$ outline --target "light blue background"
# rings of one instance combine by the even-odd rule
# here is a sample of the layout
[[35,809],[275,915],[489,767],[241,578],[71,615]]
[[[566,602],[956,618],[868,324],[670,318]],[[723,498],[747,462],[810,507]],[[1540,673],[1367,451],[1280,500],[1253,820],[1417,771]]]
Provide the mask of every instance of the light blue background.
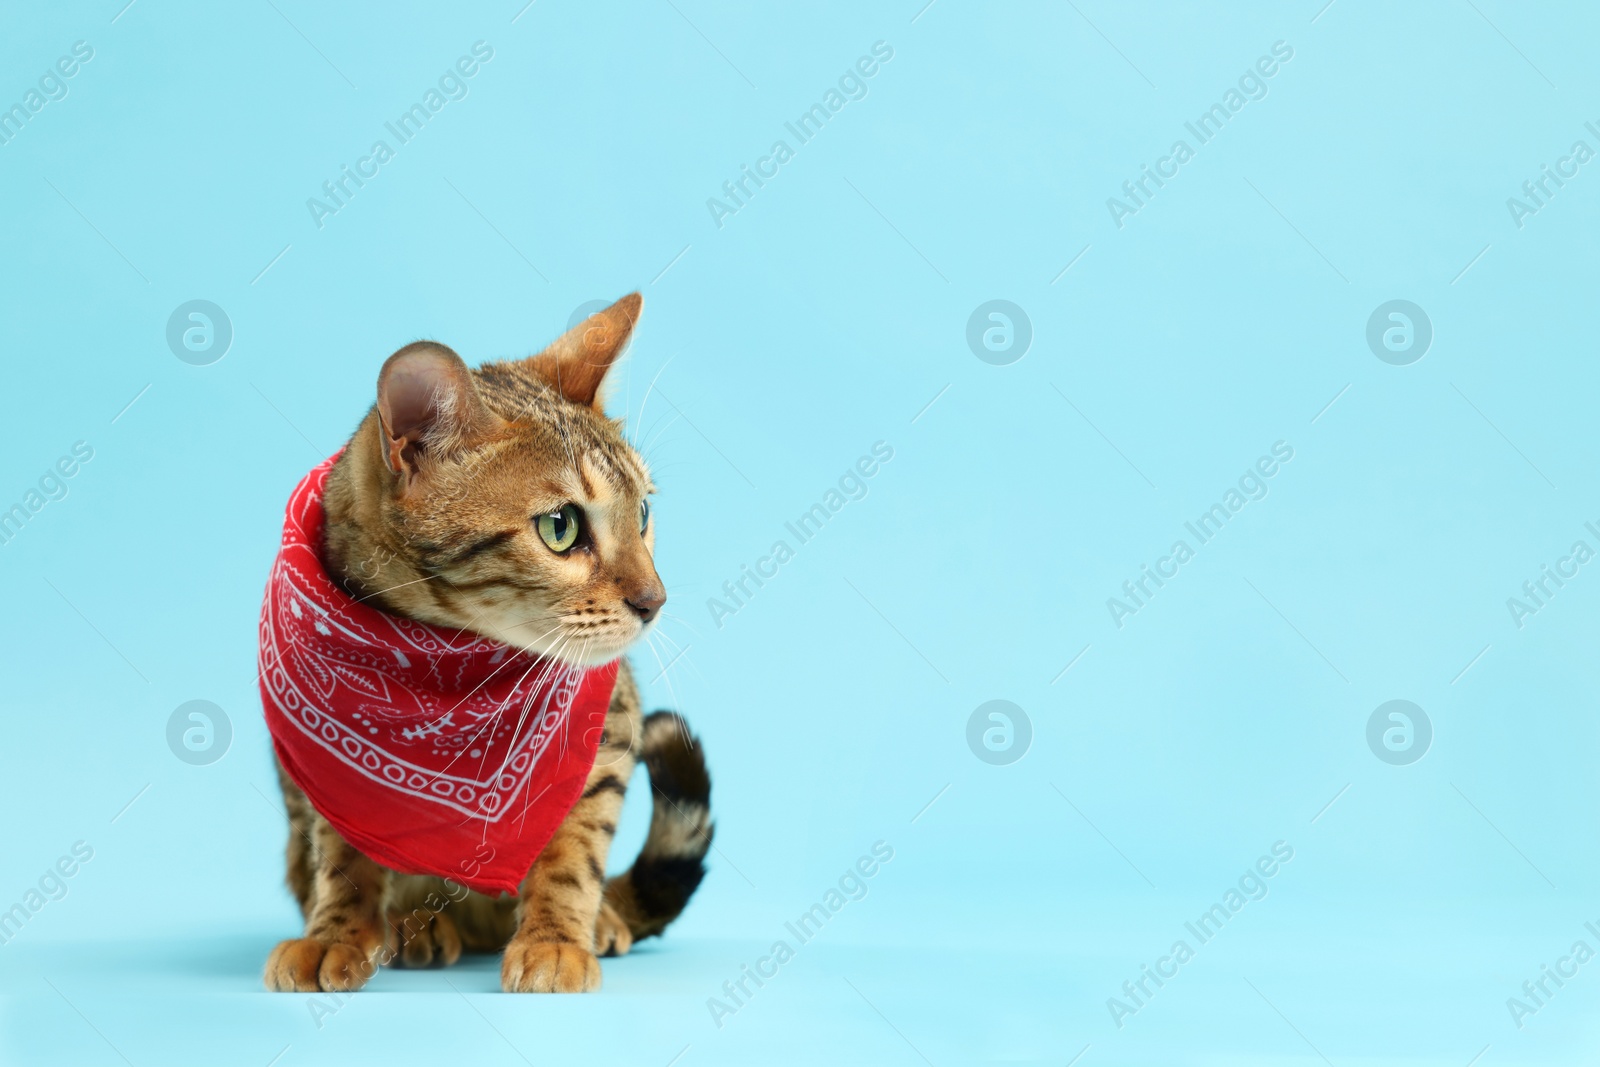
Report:
[[[95,56],[0,153],[7,400],[0,507],[14,502],[79,439],[95,456],[0,554],[6,730],[1,908],[80,839],[95,856],[0,952],[5,1063],[298,1064],[365,1062],[822,1063],[1579,1063],[1600,1051],[1600,963],[1591,963],[1518,1030],[1505,1003],[1599,921],[1593,564],[1519,629],[1505,603],[1600,519],[1593,318],[1600,163],[1591,163],[1519,230],[1505,202],[1600,120],[1593,12],[1581,5],[1469,0],[1214,5],[811,3],[779,9],[688,0],[608,7],[547,0],[353,11],[289,0],[232,5],[113,0],[0,15],[0,104],[10,104],[79,39]],[[419,336],[446,341],[472,361],[536,351],[586,302],[640,288],[646,311],[613,409],[633,421],[661,483],[659,553],[680,660],[637,659],[653,704],[681,707],[704,738],[715,780],[718,844],[704,888],[668,936],[605,966],[605,991],[589,998],[507,998],[493,958],[444,972],[387,971],[318,1028],[304,998],[263,993],[259,966],[299,917],[280,881],[284,831],[253,679],[258,601],[290,487],[363,416],[383,357]],[[878,839],[896,850],[872,885],[720,1030],[705,1004]],[[895,459],[737,615],[714,626],[706,603],[879,439]],[[1280,439],[1295,457],[1138,615],[1115,627],[1105,603]],[[304,205],[480,39],[495,58],[321,230]],[[1280,39],[1294,59],[1121,230],[1105,204]],[[1106,1004],[1279,839],[1295,858],[1121,1030]],[[988,699],[1014,700],[1032,720],[1032,749],[1009,767],[980,763],[965,743],[967,716]],[[220,363],[191,367],[166,347],[168,314],[197,297],[224,307],[236,334]],[[166,748],[167,716],[191,698],[226,708],[235,737],[221,762],[190,767]],[[1423,306],[1436,334],[1421,362],[1391,367],[1366,347],[1367,316],[1397,297]],[[1366,747],[1367,717],[1390,698],[1417,702],[1436,733],[1421,762],[1391,767]],[[996,297],[1025,308],[1035,339],[1019,363],[992,367],[966,347],[967,316]],[[797,147],[785,129],[880,39],[895,55],[813,141]],[[796,157],[719,229],[705,203],[781,137]],[[642,782],[613,860],[624,867],[644,834]]]

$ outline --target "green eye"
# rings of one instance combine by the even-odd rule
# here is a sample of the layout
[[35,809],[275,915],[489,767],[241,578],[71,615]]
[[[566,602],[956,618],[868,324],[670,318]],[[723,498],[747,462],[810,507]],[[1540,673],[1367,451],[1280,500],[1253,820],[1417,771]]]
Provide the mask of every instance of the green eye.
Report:
[[581,530],[580,513],[575,505],[568,504],[563,506],[555,512],[537,516],[535,521],[538,532],[545,543],[554,553],[561,554],[567,552],[578,540]]
[[651,511],[648,500],[641,501],[640,522],[640,531],[642,535],[647,530],[649,522]]

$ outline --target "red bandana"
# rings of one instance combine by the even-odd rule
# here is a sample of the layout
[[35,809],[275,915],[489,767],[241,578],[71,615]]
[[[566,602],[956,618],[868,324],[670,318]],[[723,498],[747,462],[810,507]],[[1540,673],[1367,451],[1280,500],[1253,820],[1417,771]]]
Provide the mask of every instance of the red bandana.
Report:
[[288,502],[282,545],[269,578],[260,623],[261,693],[274,748],[285,771],[344,838],[369,857],[394,870],[447,877],[484,894],[515,893],[526,873],[579,797],[596,755],[617,672],[617,662],[586,670],[539,658],[502,644],[398,617],[359,602],[330,580],[321,563],[324,517],[321,495],[336,455],[315,468],[298,486]]

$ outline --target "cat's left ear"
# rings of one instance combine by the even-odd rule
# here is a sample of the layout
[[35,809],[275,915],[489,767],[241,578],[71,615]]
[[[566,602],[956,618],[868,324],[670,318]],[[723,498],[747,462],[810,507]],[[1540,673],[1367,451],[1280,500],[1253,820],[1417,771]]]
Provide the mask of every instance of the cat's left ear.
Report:
[[529,361],[535,371],[571,401],[603,410],[600,387],[608,372],[624,351],[642,309],[642,296],[635,291],[578,324]]
[[504,423],[487,408],[477,391],[470,371],[453,349],[431,342],[416,342],[401,349],[386,361],[379,375],[376,405],[382,440],[382,456],[388,469],[400,478],[401,488],[410,488],[430,465],[453,457],[493,435]]

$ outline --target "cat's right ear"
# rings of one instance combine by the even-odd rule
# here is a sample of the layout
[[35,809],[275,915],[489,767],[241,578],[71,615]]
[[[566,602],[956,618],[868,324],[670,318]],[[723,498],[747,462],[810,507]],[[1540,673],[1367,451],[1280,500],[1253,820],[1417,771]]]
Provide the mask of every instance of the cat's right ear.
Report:
[[379,374],[377,403],[383,457],[388,470],[401,477],[402,489],[409,489],[430,462],[446,459],[491,435],[502,421],[484,405],[465,363],[450,348],[430,342],[417,342],[401,349],[388,359]]

